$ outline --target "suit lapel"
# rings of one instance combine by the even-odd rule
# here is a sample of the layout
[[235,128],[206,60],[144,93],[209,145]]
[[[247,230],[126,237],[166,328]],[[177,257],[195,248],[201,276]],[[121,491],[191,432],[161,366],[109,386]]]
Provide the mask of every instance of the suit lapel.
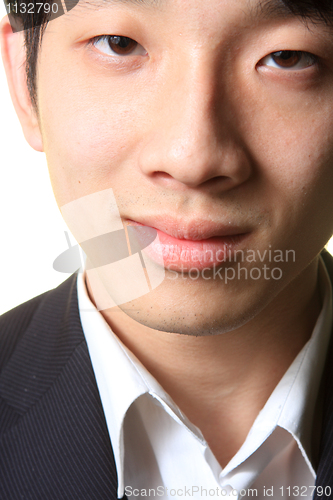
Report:
[[331,347],[328,356],[325,377],[323,381],[324,387],[324,406],[322,426],[320,457],[317,474],[316,485],[322,487],[325,491],[325,488],[330,487],[330,493],[328,495],[317,489],[313,499],[318,500],[325,498],[333,498],[333,369],[333,357],[332,340],[331,342]]
[[[322,495],[320,490],[316,490],[313,499],[318,500],[325,498],[333,498],[333,332],[332,334],[322,383],[323,395],[324,399],[323,404],[323,411],[322,428],[320,450],[320,459],[317,473],[316,486],[324,489]],[[333,260],[331,256],[327,251],[323,251],[322,255],[333,286]],[[331,493],[325,496],[325,487],[331,487]],[[326,491],[329,492],[328,488]]]
[[117,481],[115,465],[103,411],[80,321],[77,302],[75,274],[61,286],[45,295],[30,325],[22,337],[13,355],[0,376],[0,394],[11,423],[1,439],[0,465],[0,499],[62,500],[85,499],[111,500],[117,498]]

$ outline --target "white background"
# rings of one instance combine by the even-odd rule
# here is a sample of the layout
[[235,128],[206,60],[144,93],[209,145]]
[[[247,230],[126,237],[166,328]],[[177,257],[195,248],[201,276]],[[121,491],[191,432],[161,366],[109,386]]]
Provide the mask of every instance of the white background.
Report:
[[[45,157],[43,153],[36,152],[27,145],[9,96],[2,63],[0,61],[0,226],[1,230],[0,245],[0,314],[38,294],[56,286],[70,275],[55,272],[53,265],[54,259],[68,248],[64,232],[66,228],[56,204],[50,184]],[[5,15],[3,0],[0,0],[0,19]],[[333,241],[331,240],[329,249],[333,254]],[[72,244],[76,243],[71,237]]]

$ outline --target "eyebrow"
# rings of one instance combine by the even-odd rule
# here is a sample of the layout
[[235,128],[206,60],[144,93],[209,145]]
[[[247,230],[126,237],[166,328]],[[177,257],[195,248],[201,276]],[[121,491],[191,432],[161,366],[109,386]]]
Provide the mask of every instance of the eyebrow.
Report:
[[[260,0],[254,7],[253,14],[261,19],[283,18],[298,17],[305,21],[311,21],[317,23],[322,23],[328,26],[332,27],[333,21],[333,4],[319,7],[316,4],[316,0]],[[322,5],[325,2],[321,2]]]
[[292,14],[291,11],[283,1],[279,0],[261,0],[254,5],[253,5],[251,10],[253,15],[262,19],[266,19],[284,17],[288,17]]

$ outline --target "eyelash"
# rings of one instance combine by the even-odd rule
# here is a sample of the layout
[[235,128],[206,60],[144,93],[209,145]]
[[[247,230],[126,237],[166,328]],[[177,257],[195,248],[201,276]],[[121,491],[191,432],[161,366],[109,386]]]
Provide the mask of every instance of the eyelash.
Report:
[[[145,50],[139,43],[132,39],[124,36],[118,35],[102,35],[93,38],[90,42],[91,46],[92,45],[103,54],[108,56],[117,57],[121,57],[137,55],[145,55],[147,54]],[[105,44],[107,49],[113,52],[113,54],[108,54],[97,48],[97,44],[100,42]],[[130,48],[130,53],[118,53],[111,47],[111,44],[120,48],[120,52],[123,48],[125,52],[128,46]]]
[[[283,50],[271,53],[264,57],[258,64],[260,66],[266,66],[275,68],[284,71],[301,71],[319,64],[319,58],[308,52],[303,51]],[[286,62],[285,67],[283,64],[279,64],[274,58],[278,59],[278,57],[282,59],[281,63]],[[288,58],[292,64],[288,67]],[[301,65],[303,67],[298,67]]]

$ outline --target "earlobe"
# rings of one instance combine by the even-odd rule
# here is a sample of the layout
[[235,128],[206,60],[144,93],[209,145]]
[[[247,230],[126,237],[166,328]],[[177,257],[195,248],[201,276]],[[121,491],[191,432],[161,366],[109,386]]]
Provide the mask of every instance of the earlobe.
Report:
[[0,36],[1,52],[11,96],[14,106],[22,127],[25,138],[31,147],[37,151],[43,151],[43,144],[39,126],[37,114],[32,104],[27,86],[26,71],[26,56],[24,42],[24,31],[13,33],[8,17],[7,15],[0,23]]

